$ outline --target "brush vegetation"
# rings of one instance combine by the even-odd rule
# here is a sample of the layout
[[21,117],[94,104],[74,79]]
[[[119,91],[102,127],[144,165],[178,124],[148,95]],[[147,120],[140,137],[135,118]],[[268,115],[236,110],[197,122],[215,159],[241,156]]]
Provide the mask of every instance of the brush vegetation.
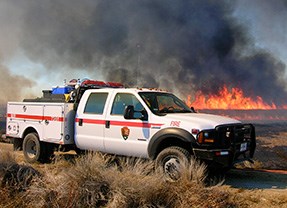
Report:
[[[74,157],[70,155],[63,155],[55,158],[54,162],[50,164],[40,164],[31,166],[24,164],[17,164],[15,156],[13,152],[0,150],[0,177],[1,181],[0,198],[0,207],[113,207],[144,207],[148,208],[163,207],[177,207],[181,208],[192,207],[253,207],[260,204],[261,193],[256,192],[256,195],[247,191],[232,189],[219,183],[210,185],[207,181],[206,167],[193,160],[190,162],[190,167],[185,169],[180,179],[176,181],[172,181],[168,180],[154,170],[154,165],[152,161],[125,157],[118,157],[96,153],[89,153],[80,157]],[[287,205],[286,199],[282,196],[270,202],[267,199],[265,205],[269,203],[273,203],[273,205]]]

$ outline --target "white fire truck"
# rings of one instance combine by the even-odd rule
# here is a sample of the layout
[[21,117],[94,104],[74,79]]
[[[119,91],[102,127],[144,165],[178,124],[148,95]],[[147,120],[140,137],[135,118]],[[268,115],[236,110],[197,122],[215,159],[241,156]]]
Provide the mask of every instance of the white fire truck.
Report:
[[231,167],[235,163],[252,158],[255,150],[255,130],[252,124],[244,124],[237,120],[216,115],[197,113],[191,109],[182,101],[171,93],[159,90],[132,88],[125,88],[117,84],[85,84],[71,92],[72,98],[57,98],[64,95],[54,95],[49,91],[44,91],[44,97],[20,102],[9,102],[7,106],[7,119],[6,136],[12,139],[15,149],[23,149],[25,160],[31,163],[38,161],[43,162],[49,160],[55,149],[65,151],[73,149],[78,152],[84,150],[99,151],[119,155],[149,158],[155,161],[156,165],[166,173],[170,173],[179,169],[180,165],[188,162],[192,156],[197,158],[212,166],[223,168]]

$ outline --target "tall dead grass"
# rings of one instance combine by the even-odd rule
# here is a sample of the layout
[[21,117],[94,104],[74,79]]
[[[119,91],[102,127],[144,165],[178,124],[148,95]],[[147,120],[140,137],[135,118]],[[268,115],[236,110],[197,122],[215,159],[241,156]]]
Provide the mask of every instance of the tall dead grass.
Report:
[[40,179],[41,175],[37,170],[30,166],[18,164],[16,161],[16,156],[12,152],[5,150],[0,150],[0,182],[1,180],[0,187],[1,185],[0,194],[0,206],[3,207],[17,207],[15,206],[24,207],[27,205],[27,194],[31,185],[38,179]]
[[231,199],[229,192],[222,190],[216,186],[206,187],[204,182],[206,175],[206,168],[202,165],[194,161],[191,162],[189,169],[185,169],[184,173],[180,179],[176,181],[168,181],[160,174],[155,171],[153,162],[139,159],[123,157],[123,158],[100,154],[101,153],[90,153],[77,159],[73,162],[68,164],[66,160],[56,160],[55,164],[44,165],[40,170],[42,177],[34,177],[30,186],[24,191],[11,195],[4,189],[1,189],[0,198],[0,206],[5,207],[13,207],[17,206],[26,207],[123,207],[191,207],[236,207],[236,205]]
[[256,190],[250,190],[231,188],[229,186],[218,184],[218,180],[210,180],[212,185],[206,185],[206,169],[203,165],[192,160],[188,170],[187,168],[179,180],[174,182],[167,180],[160,174],[154,171],[154,167],[152,162],[139,159],[122,157],[123,158],[97,153],[90,153],[84,156],[77,158],[69,154],[57,156],[55,162],[51,164],[39,164],[31,166],[24,164],[19,155],[2,149],[0,151],[0,207],[10,208],[15,207],[88,207],[176,207],[182,208],[188,207],[287,207],[286,190],[264,190],[260,189]]

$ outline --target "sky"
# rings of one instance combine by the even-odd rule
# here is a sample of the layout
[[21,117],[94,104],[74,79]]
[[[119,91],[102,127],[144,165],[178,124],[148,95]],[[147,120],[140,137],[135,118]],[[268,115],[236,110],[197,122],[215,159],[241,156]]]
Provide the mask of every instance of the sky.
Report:
[[273,1],[259,0],[238,0],[236,3],[234,14],[238,19],[243,24],[248,27],[248,31],[251,35],[254,40],[256,47],[262,48],[268,51],[273,54],[281,60],[286,64],[287,62],[287,52],[286,48],[287,44],[287,21],[285,21],[287,17],[287,1],[281,1],[277,0]]
[[[214,93],[225,84],[231,87],[240,87],[251,96],[261,96],[268,102],[274,102],[279,105],[283,104],[287,90],[286,82],[287,44],[287,0],[256,0],[218,1],[199,0],[189,1],[132,1],[128,0],[116,1],[85,0],[81,1],[71,0],[48,1],[24,0],[0,0],[0,104],[9,101],[18,101],[24,98],[40,96],[43,89],[49,89],[55,86],[63,84],[65,79],[82,78],[110,81],[122,81],[129,85],[135,85],[135,74],[139,74],[139,85],[164,88],[179,94],[183,97],[200,90],[206,93]],[[272,89],[283,96],[274,98]]]

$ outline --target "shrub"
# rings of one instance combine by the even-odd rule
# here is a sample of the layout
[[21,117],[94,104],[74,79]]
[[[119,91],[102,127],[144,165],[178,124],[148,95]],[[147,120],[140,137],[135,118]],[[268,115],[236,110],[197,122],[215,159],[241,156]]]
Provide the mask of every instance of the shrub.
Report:
[[[25,207],[128,207],[188,207],[192,206],[197,207],[233,207],[235,202],[231,202],[229,193],[216,187],[205,187],[206,169],[202,164],[192,161],[189,169],[185,169],[184,173],[180,179],[176,181],[171,181],[167,180],[160,174],[154,171],[154,164],[152,161],[126,157],[118,157],[97,153],[89,153],[78,158],[69,164],[66,161],[56,160],[55,164],[42,165],[41,169],[42,177],[34,180],[30,187],[26,186],[24,191],[17,192],[17,196],[12,196],[13,201],[8,207],[20,206]],[[6,200],[10,197],[6,190],[0,198]]]

